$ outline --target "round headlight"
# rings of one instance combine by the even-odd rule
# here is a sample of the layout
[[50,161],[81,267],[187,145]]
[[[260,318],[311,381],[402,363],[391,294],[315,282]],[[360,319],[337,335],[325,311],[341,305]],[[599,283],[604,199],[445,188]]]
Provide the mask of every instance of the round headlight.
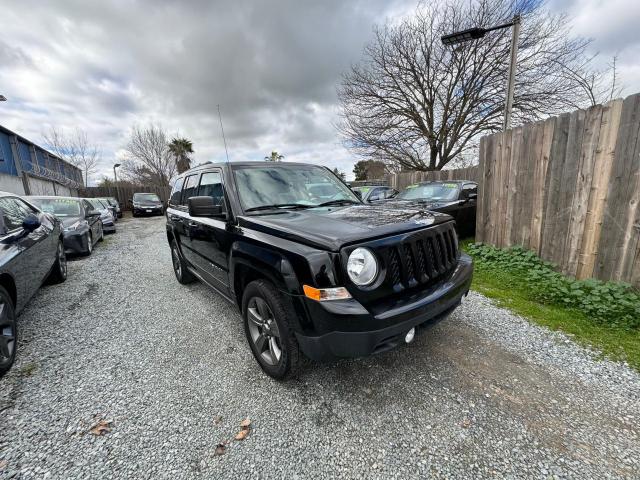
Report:
[[352,282],[359,286],[365,286],[374,282],[378,273],[378,266],[377,261],[374,255],[369,249],[358,247],[349,256],[347,264],[347,272]]

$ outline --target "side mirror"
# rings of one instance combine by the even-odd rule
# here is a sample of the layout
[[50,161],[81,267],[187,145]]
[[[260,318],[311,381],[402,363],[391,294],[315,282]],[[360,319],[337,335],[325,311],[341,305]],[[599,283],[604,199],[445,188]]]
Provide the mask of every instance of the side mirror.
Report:
[[22,223],[22,228],[29,233],[32,232],[41,226],[41,223],[39,219],[36,215],[30,214],[25,217]]
[[209,196],[198,196],[194,197],[190,197],[187,201],[189,215],[193,217],[218,217],[224,215],[223,208],[221,205],[215,205],[213,197]]
[[91,210],[86,213],[86,217],[88,218],[92,217],[101,216],[101,212],[97,210]]
[[469,193],[467,196],[467,197],[469,200],[473,200],[477,199],[478,194],[476,193]]

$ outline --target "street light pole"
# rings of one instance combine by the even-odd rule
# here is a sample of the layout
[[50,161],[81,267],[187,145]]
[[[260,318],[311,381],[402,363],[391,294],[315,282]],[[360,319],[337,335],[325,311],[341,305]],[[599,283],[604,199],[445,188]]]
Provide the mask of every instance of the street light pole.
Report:
[[507,85],[507,98],[505,106],[503,129],[505,131],[511,128],[511,117],[513,104],[515,80],[515,76],[517,59],[518,44],[520,28],[520,16],[516,15],[513,20],[512,37],[510,53],[510,61]]
[[118,199],[118,203],[120,203],[119,187],[118,183],[117,178],[116,168],[121,166],[121,164],[117,163],[113,165],[114,177],[114,182],[116,186],[116,190]]
[[507,90],[503,126],[503,130],[508,130],[511,126],[511,116],[513,104],[517,56],[521,19],[519,14],[516,14],[511,22],[487,28],[476,27],[442,36],[441,39],[444,45],[454,45],[468,41],[479,39],[485,36],[486,33],[496,30],[512,27],[512,38],[510,50],[510,61],[507,82]]

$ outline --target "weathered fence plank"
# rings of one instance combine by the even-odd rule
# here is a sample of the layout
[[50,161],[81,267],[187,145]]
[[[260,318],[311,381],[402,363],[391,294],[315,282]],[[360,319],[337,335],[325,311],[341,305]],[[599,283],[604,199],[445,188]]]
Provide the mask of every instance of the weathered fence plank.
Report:
[[576,111],[483,138],[480,151],[478,219],[476,229],[476,239],[499,246],[521,245],[536,252],[543,258],[556,264],[563,273],[580,278],[592,277],[630,282],[640,288],[640,93],[621,100],[614,100],[605,105]]

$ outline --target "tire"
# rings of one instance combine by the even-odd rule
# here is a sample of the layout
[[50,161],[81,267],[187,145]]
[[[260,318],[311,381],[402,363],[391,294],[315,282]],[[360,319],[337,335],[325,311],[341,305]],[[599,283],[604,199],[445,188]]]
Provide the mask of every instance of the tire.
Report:
[[5,288],[0,285],[0,373],[0,377],[4,375],[11,367],[15,360],[18,344],[18,334],[13,303],[10,296]]
[[99,242],[103,242],[104,240],[104,231],[101,223],[100,228],[100,232],[98,240]]
[[63,242],[59,240],[56,255],[56,259],[48,278],[48,283],[53,284],[63,283],[67,277],[67,262],[66,255],[64,249]]
[[279,380],[287,378],[296,372],[300,358],[299,348],[295,335],[291,329],[291,323],[294,313],[281,294],[270,282],[263,280],[257,280],[248,284],[243,292],[242,311],[245,334],[254,357],[264,372],[273,378]]
[[179,283],[184,284],[188,284],[193,283],[196,279],[194,275],[188,270],[186,261],[183,258],[181,254],[176,240],[172,240],[171,247],[172,262],[175,275]]
[[93,248],[93,236],[91,231],[90,230],[87,234],[87,248],[85,252],[84,252],[86,256],[90,256],[92,254]]

